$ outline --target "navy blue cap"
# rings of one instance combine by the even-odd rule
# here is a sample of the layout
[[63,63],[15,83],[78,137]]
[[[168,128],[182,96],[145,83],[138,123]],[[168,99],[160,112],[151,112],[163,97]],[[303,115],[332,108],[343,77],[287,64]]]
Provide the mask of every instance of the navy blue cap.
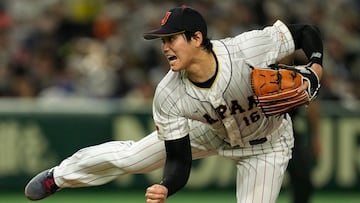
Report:
[[161,21],[161,27],[155,30],[147,32],[143,35],[144,39],[149,40],[173,35],[183,33],[187,31],[193,33],[199,30],[205,38],[207,35],[207,26],[205,21],[201,14],[197,11],[189,7],[177,7],[167,11],[164,17]]

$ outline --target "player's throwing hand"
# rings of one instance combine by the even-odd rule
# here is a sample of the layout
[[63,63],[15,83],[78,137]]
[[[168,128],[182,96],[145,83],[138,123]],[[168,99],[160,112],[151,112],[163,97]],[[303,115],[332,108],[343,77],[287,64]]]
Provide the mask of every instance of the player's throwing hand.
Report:
[[168,191],[168,190],[165,186],[157,184],[155,184],[147,188],[145,196],[146,200],[147,203],[164,203],[167,197]]

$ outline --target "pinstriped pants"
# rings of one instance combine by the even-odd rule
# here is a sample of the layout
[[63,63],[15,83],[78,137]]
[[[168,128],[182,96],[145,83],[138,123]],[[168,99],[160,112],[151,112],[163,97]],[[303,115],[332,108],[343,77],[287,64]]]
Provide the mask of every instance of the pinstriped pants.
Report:
[[[253,145],[249,145],[242,148],[232,147],[217,136],[205,125],[198,122],[193,122],[190,134],[193,159],[199,159],[215,155],[223,156],[232,159],[236,161],[237,173],[236,181],[237,187],[237,203],[254,203],[261,202],[272,203],[276,201],[281,188],[283,178],[288,162],[291,157],[291,151],[294,141],[291,120],[284,120],[282,124],[272,135],[268,135],[269,139],[264,143]],[[61,188],[87,187],[105,184],[122,175],[147,173],[163,167],[166,158],[165,149],[163,141],[159,140],[155,131],[138,141],[114,141],[88,147],[81,149],[54,167],[54,176],[56,184]]]

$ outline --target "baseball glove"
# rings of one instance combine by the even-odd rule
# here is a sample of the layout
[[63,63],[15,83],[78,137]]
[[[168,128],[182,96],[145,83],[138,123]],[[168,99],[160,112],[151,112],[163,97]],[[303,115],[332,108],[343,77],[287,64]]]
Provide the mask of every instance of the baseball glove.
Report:
[[[277,115],[285,113],[302,105],[306,105],[317,96],[320,86],[319,79],[315,72],[310,67],[310,65],[300,66],[290,66],[279,64],[275,64],[266,69],[262,68],[252,68],[251,81],[252,88],[254,92],[257,105],[263,112],[267,116]],[[298,89],[305,81],[308,81],[309,85],[307,89],[299,92]]]

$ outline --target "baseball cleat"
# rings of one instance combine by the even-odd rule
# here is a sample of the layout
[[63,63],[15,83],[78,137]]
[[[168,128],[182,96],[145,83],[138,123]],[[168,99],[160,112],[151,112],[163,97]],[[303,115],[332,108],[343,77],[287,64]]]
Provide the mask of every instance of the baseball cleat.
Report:
[[25,195],[28,199],[33,200],[39,200],[44,198],[56,192],[59,188],[55,183],[54,181],[53,174],[53,169],[49,169],[40,173],[30,180],[30,182],[26,185],[25,190]]

